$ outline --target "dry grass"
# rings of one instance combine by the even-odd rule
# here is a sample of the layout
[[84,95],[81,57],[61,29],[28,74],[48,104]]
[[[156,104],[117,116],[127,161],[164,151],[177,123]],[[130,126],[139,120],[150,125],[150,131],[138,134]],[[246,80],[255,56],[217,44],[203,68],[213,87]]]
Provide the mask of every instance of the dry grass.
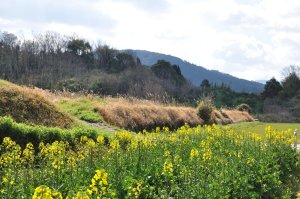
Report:
[[[203,125],[203,120],[198,116],[195,108],[168,104],[163,104],[156,102],[127,97],[128,98],[115,98],[107,97],[99,103],[97,96],[89,95],[82,93],[58,92],[52,93],[43,89],[18,86],[6,81],[0,80],[0,116],[9,115],[18,122],[38,124],[49,126],[69,127],[72,122],[70,117],[58,109],[54,104],[58,104],[63,100],[71,101],[83,98],[84,99],[92,101],[104,120],[108,123],[119,127],[137,131],[145,129],[149,130],[159,126],[160,127],[165,126],[174,129],[179,127],[186,123],[192,126]],[[213,111],[213,123],[226,125],[227,124],[248,121],[255,121],[249,113],[235,110],[222,109]]]
[[182,107],[166,105],[161,104],[146,100],[142,100],[131,98],[106,98],[107,104],[102,105],[98,107],[101,114],[105,121],[113,125],[132,130],[139,131],[145,129],[152,129],[156,127],[161,127],[165,126],[174,129],[179,127],[186,123],[187,123],[191,126],[195,126],[201,124],[203,124],[203,120],[198,117],[195,109],[188,107]]
[[[158,127],[166,126],[174,129],[179,127],[185,123],[188,123],[190,126],[203,125],[203,120],[197,116],[196,108],[161,104],[156,102],[145,100],[141,100],[133,98],[106,98],[105,100],[107,103],[98,106],[98,109],[104,120],[109,123],[116,126],[136,131],[139,131],[143,129],[151,129],[160,126]],[[215,123],[224,125],[233,123],[249,121],[254,121],[253,117],[247,112],[235,110],[221,109],[223,110],[214,110],[213,114],[214,122]]]
[[221,112],[224,117],[229,119],[233,122],[230,123],[246,122],[250,122],[254,121],[254,119],[249,113],[245,111],[231,110],[226,109],[222,109]]
[[213,113],[213,122],[217,124],[225,125],[233,123],[233,121],[229,118],[227,118],[229,117],[221,112],[223,111],[218,110],[214,110]]
[[0,116],[11,116],[15,121],[29,124],[33,124],[66,128],[70,127],[73,121],[68,115],[59,111],[55,105],[48,100],[50,95],[40,89],[35,89],[16,85],[6,82],[2,80],[0,83]]

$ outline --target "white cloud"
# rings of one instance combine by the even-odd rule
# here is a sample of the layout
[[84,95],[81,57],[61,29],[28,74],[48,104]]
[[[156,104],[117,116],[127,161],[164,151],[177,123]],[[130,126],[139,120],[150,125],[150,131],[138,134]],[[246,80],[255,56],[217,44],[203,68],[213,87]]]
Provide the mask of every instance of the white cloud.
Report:
[[24,1],[18,0],[0,1],[0,27],[4,30],[15,32],[21,30],[25,32],[50,30],[59,32],[63,34],[77,34],[94,41],[99,39],[118,49],[143,49],[177,56],[196,64],[248,79],[268,79],[273,76],[279,78],[281,68],[293,64],[300,64],[300,12],[300,1],[296,0],[206,0],[160,0],[156,1],[136,0],[74,0],[62,0],[58,3],[48,0],[30,0]]

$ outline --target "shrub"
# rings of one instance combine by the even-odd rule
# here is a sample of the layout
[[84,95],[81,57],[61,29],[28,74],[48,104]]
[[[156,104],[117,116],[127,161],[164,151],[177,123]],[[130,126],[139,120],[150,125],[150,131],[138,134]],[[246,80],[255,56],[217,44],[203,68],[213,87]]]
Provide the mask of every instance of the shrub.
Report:
[[68,79],[66,80],[61,81],[57,84],[57,88],[60,90],[66,90],[72,92],[77,92],[83,90],[84,88],[83,84],[79,81],[75,79]]
[[215,108],[211,100],[209,99],[204,99],[199,102],[197,109],[197,113],[200,118],[204,121],[204,124],[212,124],[213,118],[213,111]]
[[251,111],[252,111],[250,106],[248,104],[244,103],[243,103],[239,105],[235,108],[240,111],[245,111],[249,113],[251,113]]

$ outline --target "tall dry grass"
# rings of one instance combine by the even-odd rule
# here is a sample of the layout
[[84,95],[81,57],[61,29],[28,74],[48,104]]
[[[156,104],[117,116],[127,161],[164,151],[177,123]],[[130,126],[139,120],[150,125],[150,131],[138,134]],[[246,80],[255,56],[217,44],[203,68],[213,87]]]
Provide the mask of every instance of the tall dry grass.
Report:
[[189,107],[182,107],[171,105],[166,105],[155,102],[150,101],[131,98],[106,98],[107,104],[102,105],[98,106],[98,109],[105,121],[109,123],[123,128],[130,129],[135,131],[139,131],[145,129],[152,129],[156,127],[161,127],[165,126],[174,129],[179,127],[187,123],[191,126],[195,126],[203,124],[203,120],[197,116],[196,109]]
[[41,89],[36,89],[23,86],[18,86],[14,84],[0,84],[0,116],[11,116],[15,121],[23,123],[32,124],[42,125],[54,127],[69,128],[74,121],[66,114],[62,112],[49,100],[50,96],[51,95]]
[[[197,114],[197,110],[192,107],[187,107],[167,104],[163,104],[156,102],[146,100],[142,100],[134,98],[107,98],[104,100],[108,103],[97,106],[97,108],[105,121],[113,125],[127,129],[138,131],[145,129],[152,129],[158,126],[160,127],[165,126],[174,129],[179,127],[186,123],[187,123],[191,126],[203,125],[204,121]],[[213,110],[213,119],[214,123],[226,125],[227,124],[245,121],[254,121],[253,117],[247,112],[235,110],[221,109],[223,110]]]
[[229,119],[233,122],[230,123],[246,122],[250,122],[254,121],[254,119],[248,112],[244,111],[232,110],[227,109],[223,109],[220,111],[224,117]]

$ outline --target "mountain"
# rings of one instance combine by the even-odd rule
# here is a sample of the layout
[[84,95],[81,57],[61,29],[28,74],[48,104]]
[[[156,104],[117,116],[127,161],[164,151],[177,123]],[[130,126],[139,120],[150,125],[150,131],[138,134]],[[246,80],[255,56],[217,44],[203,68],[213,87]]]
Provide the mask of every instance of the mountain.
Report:
[[257,80],[255,81],[263,84],[267,84],[265,83],[269,80]]
[[210,83],[223,84],[230,86],[233,90],[239,92],[258,93],[262,92],[264,88],[263,84],[256,82],[238,78],[231,75],[214,70],[209,70],[197,65],[190,63],[179,58],[174,56],[153,52],[142,50],[126,50],[135,55],[140,59],[141,63],[145,65],[150,66],[154,64],[159,60],[165,60],[180,67],[182,74],[186,79],[190,80],[193,85],[199,86],[204,79],[208,79]]

